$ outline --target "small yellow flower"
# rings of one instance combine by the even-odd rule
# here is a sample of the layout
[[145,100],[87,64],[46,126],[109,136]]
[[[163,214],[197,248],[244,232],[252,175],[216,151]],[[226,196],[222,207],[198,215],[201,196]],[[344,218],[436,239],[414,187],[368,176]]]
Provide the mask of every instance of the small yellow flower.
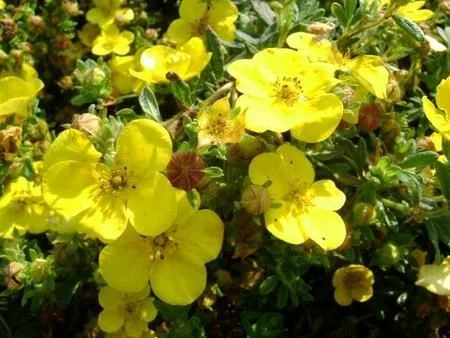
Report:
[[[395,15],[401,16],[406,18],[412,21],[418,22],[422,22],[427,20],[431,18],[434,14],[431,10],[425,9],[420,9],[425,5],[426,1],[413,1],[401,6],[399,6],[394,12]],[[390,1],[386,1],[384,2],[390,3]]]
[[[5,193],[0,199],[0,237],[7,238],[11,238],[15,228],[19,233],[28,232],[35,234],[41,233],[49,229],[49,223],[52,213],[42,196],[40,183],[34,182],[29,182],[24,177],[20,177],[9,184]],[[41,164],[36,162],[35,167],[38,168]]]
[[168,304],[177,305],[186,305],[191,303],[200,296],[206,286],[207,278],[205,264],[216,258],[220,251],[222,245],[224,228],[221,220],[212,210],[194,210],[188,201],[185,191],[177,191],[178,205],[177,215],[171,226],[158,236],[148,237],[140,236],[129,226],[122,236],[115,242],[106,246],[101,252],[99,258],[100,272],[107,283],[118,290],[129,292],[137,291],[144,287],[149,281],[156,296]]
[[234,24],[238,17],[238,8],[229,0],[214,0],[210,1],[196,0],[182,0],[179,9],[180,18],[172,22],[168,28],[167,35],[170,40],[178,45],[183,44],[193,37],[202,37],[209,25],[214,30],[221,39],[231,42],[234,38],[236,28]]
[[143,81],[131,75],[130,69],[136,69],[140,66],[139,62],[139,58],[140,54],[136,54],[138,55],[130,56],[114,57],[109,63],[111,71],[111,79],[113,90],[113,95],[116,96],[125,95],[133,92],[138,94],[142,88],[145,84]]
[[5,2],[2,0],[0,0],[0,10],[3,10],[6,6]]
[[134,18],[134,13],[130,8],[119,9],[124,1],[122,0],[93,0],[96,7],[89,10],[86,16],[87,21],[93,24],[97,24],[101,27],[108,24],[112,24],[116,18],[120,19],[116,21],[125,22],[131,22]]
[[99,294],[99,302],[103,309],[100,313],[98,319],[99,327],[106,332],[111,333],[123,330],[127,337],[140,337],[147,328],[149,322],[153,320],[157,315],[157,311],[153,303],[153,299],[149,297],[150,293],[150,288],[148,284],[142,290],[132,293],[126,293],[116,290],[109,285],[102,288]]
[[334,250],[344,242],[346,235],[346,227],[340,215],[336,211],[344,205],[346,198],[343,192],[339,190],[331,180],[321,180],[314,182],[315,173],[312,165],[306,157],[304,153],[293,146],[285,143],[277,149],[276,153],[264,153],[257,156],[252,160],[249,169],[249,177],[253,184],[268,185],[267,189],[273,203],[271,207],[264,215],[266,227],[274,236],[288,243],[295,244],[301,244],[310,238],[325,250]]
[[40,90],[44,87],[43,82],[37,78],[34,77],[25,79],[15,76],[8,76],[0,78],[0,97],[0,118],[5,116],[14,115],[21,119],[28,117],[30,114],[31,106]]
[[83,132],[73,129],[69,129],[61,133],[50,147],[44,159],[43,188],[43,195],[48,204],[68,220],[75,219],[83,226],[83,230],[105,241],[110,241],[120,237],[129,222],[142,235],[157,235],[164,231],[172,222],[176,213],[175,193],[168,180],[159,171],[165,168],[171,157],[172,146],[169,134],[162,126],[152,120],[138,119],[127,124],[119,134],[116,144],[116,153],[113,164],[109,166],[99,162],[102,154],[97,151]]
[[118,28],[114,24],[110,24],[102,27],[100,35],[93,41],[92,52],[93,54],[101,56],[106,55],[113,53],[120,55],[124,55],[129,53],[130,49],[130,45],[134,39],[134,33],[127,31],[120,32]]
[[232,143],[236,143],[240,142],[244,135],[245,131],[244,113],[240,112],[234,116],[229,104],[228,97],[225,97],[215,102],[214,102],[212,106],[202,110],[198,116],[198,124],[200,129],[198,135],[198,145],[202,146],[214,144]]
[[325,62],[333,65],[335,70],[340,70],[348,73],[355,77],[358,82],[374,95],[379,98],[387,98],[387,88],[389,80],[389,73],[380,57],[373,55],[363,55],[351,59],[345,56],[338,51],[336,46],[326,39],[322,39],[315,35],[302,32],[292,34],[286,39],[289,46],[296,49],[307,57],[312,62]]
[[158,45],[144,50],[141,55],[140,60],[142,71],[138,71],[130,69],[131,74],[135,77],[147,83],[153,84],[158,83],[168,83],[167,73],[176,73],[181,79],[186,80],[199,75],[209,62],[211,58],[212,54],[206,51],[203,41],[199,38],[192,38],[177,50],[163,45]]
[[374,276],[372,271],[363,265],[359,265],[351,264],[351,265],[337,269],[333,276],[332,282],[335,289],[334,296],[337,303],[342,306],[348,306],[355,300],[359,302],[367,302],[373,295],[373,290],[372,286],[374,283]]
[[85,45],[89,47],[93,46],[94,42],[101,32],[101,30],[97,25],[90,23],[86,23],[78,33],[79,38],[81,42]]
[[237,60],[228,66],[228,71],[236,80],[237,89],[244,94],[238,98],[236,104],[245,114],[246,129],[256,132],[263,132],[268,130],[276,132],[284,132],[290,130],[295,138],[307,142],[319,142],[324,140],[332,134],[341,120],[343,113],[343,104],[336,95],[328,93],[338,82],[334,77],[334,69],[323,63],[310,63],[306,57],[293,50],[281,48],[270,48],[259,52],[251,59]]
[[435,294],[445,296],[450,296],[450,256],[447,256],[441,264],[426,264],[421,266],[419,272],[418,280],[416,281],[416,285],[421,286],[425,288],[429,291]]

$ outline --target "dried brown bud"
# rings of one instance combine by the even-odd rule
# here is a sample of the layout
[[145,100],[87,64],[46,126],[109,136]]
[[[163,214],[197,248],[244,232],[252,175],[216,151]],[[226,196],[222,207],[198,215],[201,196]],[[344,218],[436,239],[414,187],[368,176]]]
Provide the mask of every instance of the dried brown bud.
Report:
[[62,7],[65,13],[70,16],[76,16],[81,14],[82,13],[79,8],[78,2],[67,1],[63,1]]
[[21,143],[22,135],[22,128],[14,126],[9,126],[5,129],[0,131],[0,154],[5,154],[16,153]]
[[17,64],[22,64],[23,60],[23,52],[19,50],[15,49],[14,49],[10,51],[10,54],[11,56]]
[[448,14],[450,14],[450,0],[442,0],[440,4],[440,9],[444,12]]
[[197,187],[201,181],[205,174],[204,171],[205,165],[201,157],[193,151],[174,153],[167,167],[167,177],[174,187],[187,191]]
[[380,104],[374,103],[363,104],[360,108],[359,113],[359,129],[364,132],[369,132],[373,131],[381,126],[381,120],[382,108]]
[[61,77],[59,81],[57,82],[58,86],[65,90],[71,89],[73,85],[73,80],[71,76],[66,75],[66,76]]
[[4,271],[5,277],[4,275],[4,280],[7,288],[10,289],[18,289],[22,287],[22,282],[20,279],[20,274],[23,270],[24,269],[24,265],[20,263],[16,262],[10,262],[9,264],[5,266]]
[[89,135],[92,135],[98,132],[102,126],[102,122],[101,118],[93,114],[89,113],[85,113],[83,114],[74,116],[74,119],[71,125],[71,128],[79,130]]
[[7,41],[12,39],[14,36],[17,30],[17,25],[15,21],[13,19],[9,18],[6,18],[1,21],[1,25],[3,29],[2,36],[3,40]]
[[335,26],[331,24],[328,23],[314,22],[307,27],[307,32],[310,33],[321,36],[325,36],[328,35],[329,32],[333,30]]
[[434,151],[435,150],[435,146],[431,138],[427,136],[426,136],[419,138],[417,141],[417,147],[421,149],[430,150]]
[[270,196],[266,188],[262,186],[256,185],[249,185],[244,191],[241,198],[241,202],[245,209],[249,214],[255,215],[259,215],[264,213],[270,208],[271,202]]

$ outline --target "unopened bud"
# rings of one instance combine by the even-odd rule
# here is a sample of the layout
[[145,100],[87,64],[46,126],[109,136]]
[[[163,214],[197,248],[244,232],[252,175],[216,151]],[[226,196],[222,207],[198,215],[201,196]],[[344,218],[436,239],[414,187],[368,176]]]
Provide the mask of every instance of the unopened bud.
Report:
[[101,129],[103,122],[101,118],[91,113],[85,113],[83,114],[74,116],[74,119],[71,125],[71,128],[79,130],[89,135],[93,135],[95,134]]
[[371,204],[363,202],[358,202],[360,203],[355,204],[353,208],[353,218],[352,218],[354,227],[355,226],[364,226],[372,224],[375,222],[377,214],[375,208],[375,206]]
[[145,30],[145,38],[151,41],[154,41],[158,39],[158,32],[157,30],[152,28],[149,28]]
[[196,188],[200,183],[205,174],[204,171],[205,165],[201,157],[196,153],[192,151],[174,153],[167,167],[167,177],[174,187],[187,191]]
[[4,275],[4,280],[7,288],[10,289],[17,289],[21,288],[22,284],[22,282],[20,279],[20,274],[23,270],[24,269],[24,265],[20,263],[16,262],[10,262],[9,264],[5,266],[4,271],[5,277]]
[[371,132],[375,130],[381,126],[381,119],[382,109],[380,105],[376,103],[366,103],[361,106],[359,112],[359,129],[364,132]]
[[30,27],[32,31],[42,32],[45,28],[45,23],[42,17],[41,16],[33,15],[28,18],[27,22]]
[[444,12],[448,14],[450,14],[450,0],[442,0],[440,4],[440,9]]
[[23,60],[23,52],[19,50],[15,49],[14,49],[10,51],[11,58],[12,57],[13,58],[16,64],[22,64]]
[[241,199],[241,203],[244,207],[247,212],[252,215],[258,215],[262,214],[267,211],[268,211],[271,205],[271,199],[269,194],[266,188],[262,186],[256,185],[251,185],[246,187],[242,195]]
[[389,267],[399,262],[401,258],[401,253],[398,247],[395,245],[391,243],[387,243],[377,250],[376,255],[376,262],[381,266]]
[[41,258],[37,258],[31,263],[30,268],[30,275],[34,282],[41,282],[49,275],[50,271],[50,267],[48,263],[45,259]]
[[65,13],[70,16],[76,16],[82,13],[79,8],[78,2],[74,1],[75,2],[69,1],[63,1],[62,7]]
[[311,24],[306,29],[308,33],[311,33],[316,35],[323,36],[327,35],[329,32],[333,30],[335,26],[331,24],[327,23],[315,22]]
[[2,32],[2,36],[3,40],[7,41],[12,39],[14,37],[17,30],[17,25],[15,21],[11,18],[6,18],[1,21]]
[[66,76],[61,77],[59,81],[57,83],[59,87],[65,90],[71,89],[73,85],[73,80],[71,76],[66,75]]
[[0,154],[9,154],[17,152],[21,143],[22,137],[22,128],[14,126],[8,126],[7,128],[0,131]]

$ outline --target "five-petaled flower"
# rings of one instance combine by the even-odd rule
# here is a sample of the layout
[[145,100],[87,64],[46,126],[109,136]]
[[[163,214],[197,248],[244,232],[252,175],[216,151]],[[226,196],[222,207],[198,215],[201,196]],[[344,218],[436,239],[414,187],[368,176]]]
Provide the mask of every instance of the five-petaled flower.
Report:
[[348,306],[355,300],[359,302],[366,302],[372,297],[373,293],[374,276],[372,271],[363,265],[358,265],[352,264],[345,267],[340,268],[336,270],[333,276],[332,283],[335,289],[334,296],[337,303],[342,306]]

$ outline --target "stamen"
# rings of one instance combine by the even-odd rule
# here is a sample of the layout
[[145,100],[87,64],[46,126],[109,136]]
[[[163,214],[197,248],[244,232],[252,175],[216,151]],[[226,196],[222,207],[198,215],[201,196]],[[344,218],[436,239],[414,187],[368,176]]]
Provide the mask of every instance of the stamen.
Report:
[[288,106],[292,106],[293,105],[300,100],[302,91],[300,78],[284,76],[278,79],[272,84],[273,90],[273,96],[284,104]]

